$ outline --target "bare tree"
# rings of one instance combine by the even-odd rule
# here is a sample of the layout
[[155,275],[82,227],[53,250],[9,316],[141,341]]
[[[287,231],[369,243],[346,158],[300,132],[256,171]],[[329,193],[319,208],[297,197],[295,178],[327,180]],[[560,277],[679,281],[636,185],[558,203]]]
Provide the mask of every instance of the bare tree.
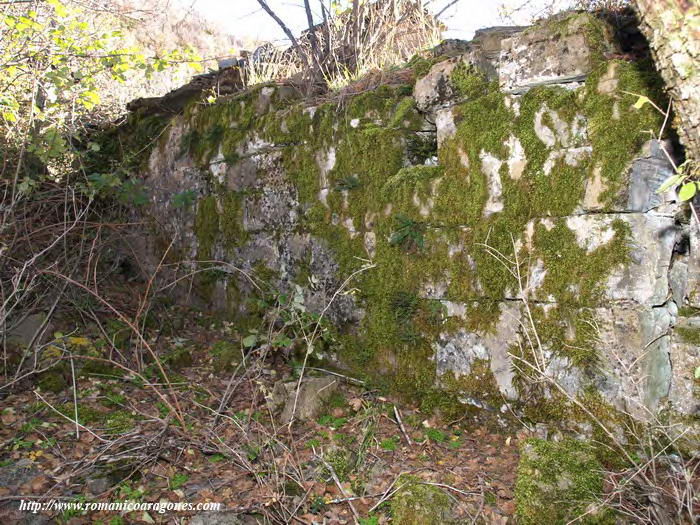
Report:
[[309,67],[309,62],[305,52],[304,52],[299,43],[291,31],[287,26],[268,5],[266,0],[257,0],[262,9],[276,22],[285,34],[299,54],[300,59],[304,61],[307,68]]

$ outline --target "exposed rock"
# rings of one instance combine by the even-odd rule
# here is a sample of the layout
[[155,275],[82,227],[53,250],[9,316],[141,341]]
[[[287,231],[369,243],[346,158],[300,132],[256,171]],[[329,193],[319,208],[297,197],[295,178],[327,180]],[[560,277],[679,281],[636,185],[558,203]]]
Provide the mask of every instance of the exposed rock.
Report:
[[281,387],[275,385],[276,397],[279,401],[282,387],[286,392],[287,396],[280,418],[282,424],[289,423],[292,419],[307,420],[313,419],[319,415],[324,403],[339,387],[337,380],[330,377],[307,377],[302,382],[297,394],[297,381],[288,382],[282,383]]
[[700,365],[700,348],[698,344],[700,340],[700,317],[679,318],[672,334],[669,349],[669,361],[672,365],[673,369],[669,377],[670,385],[668,392],[668,397],[675,409],[681,413],[693,416],[700,416],[700,400],[698,396],[697,380],[695,378],[695,371]]
[[32,479],[40,474],[40,472],[32,461],[27,459],[21,459],[15,462],[0,468],[0,486],[16,491],[20,486],[32,480]]
[[39,344],[45,341],[47,337],[53,333],[53,326],[51,322],[46,322],[46,313],[36,313],[27,316],[16,324],[9,323],[10,328],[6,334],[6,343],[11,346],[16,346],[20,348],[27,348],[32,342]]
[[[646,131],[664,119],[648,106],[638,109],[620,93],[653,84],[643,63],[608,58],[619,46],[607,21],[586,13],[570,13],[527,28],[495,28],[477,34],[472,42],[447,42],[432,55],[445,57],[412,87],[389,85],[347,97],[344,103],[297,103],[283,85],[258,87],[173,119],[150,158],[144,181],[159,241],[144,247],[156,266],[164,240],[175,239],[182,258],[221,261],[221,270],[207,282],[196,280],[187,294],[237,316],[257,315],[250,306],[257,292],[245,276],[230,266],[258,276],[279,294],[301,294],[307,312],[320,314],[332,325],[333,340],[321,342],[316,350],[335,363],[415,391],[416,398],[438,386],[457,398],[485,407],[493,395],[514,405],[555,400],[554,389],[528,387],[529,378],[510,352],[538,348],[537,370],[555,381],[571,396],[597,391],[608,405],[644,417],[667,404],[684,415],[694,411],[693,384],[687,372],[676,374],[677,367],[690,367],[696,343],[680,342],[675,326],[679,308],[700,307],[700,240],[672,190],[661,196],[655,190],[674,168],[658,141],[649,141]],[[298,416],[313,417],[320,386],[303,383]],[[279,384],[278,410],[285,404],[283,418],[290,418],[289,389]],[[172,198],[185,192],[192,194],[193,207],[175,206]],[[371,261],[372,269],[345,281],[354,272]],[[533,323],[544,339],[533,343]],[[520,273],[512,272],[517,254]]]
[[108,478],[102,477],[94,477],[86,480],[85,484],[87,489],[91,494],[95,495],[99,495],[105,492],[112,486],[112,482]]
[[456,92],[454,87],[451,82],[451,75],[459,64],[463,63],[461,58],[455,58],[440,62],[434,66],[427,75],[417,81],[414,90],[413,94],[417,107],[422,111],[427,111],[435,107],[439,107],[453,102],[456,96]]
[[501,392],[506,399],[517,399],[517,392],[513,384],[514,372],[513,363],[508,349],[511,345],[518,344],[520,339],[519,331],[521,316],[521,305],[517,302],[504,303],[500,305],[501,317],[494,333],[484,333],[468,332],[462,329],[453,334],[441,334],[440,338],[434,343],[436,368],[438,377],[450,372],[458,379],[463,376],[469,376],[472,372],[472,366],[475,360],[488,360],[490,369]]
[[583,81],[594,67],[594,54],[602,51],[596,46],[609,44],[612,40],[602,40],[598,42],[591,42],[590,26],[595,23],[591,14],[582,13],[578,15],[563,14],[548,20],[546,23],[534,26],[502,42],[499,73],[499,82],[503,90],[510,93],[521,93],[536,86],[556,84],[569,84]]
[[162,97],[139,98],[127,104],[127,110],[137,112],[144,116],[155,115],[175,115],[181,113],[188,102],[210,89],[214,89],[221,95],[231,94],[241,90],[244,86],[241,68],[237,65],[194,77],[191,82],[170,92]]

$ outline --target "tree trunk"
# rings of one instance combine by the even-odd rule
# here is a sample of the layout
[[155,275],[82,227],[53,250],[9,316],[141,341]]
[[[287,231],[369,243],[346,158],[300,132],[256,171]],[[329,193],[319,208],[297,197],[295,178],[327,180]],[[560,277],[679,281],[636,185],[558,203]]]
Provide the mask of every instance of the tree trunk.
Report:
[[689,158],[700,161],[700,0],[635,0],[636,8],[640,18],[642,31],[649,41],[656,64],[665,82],[669,88],[675,111],[680,121],[679,130],[680,138],[685,147]]

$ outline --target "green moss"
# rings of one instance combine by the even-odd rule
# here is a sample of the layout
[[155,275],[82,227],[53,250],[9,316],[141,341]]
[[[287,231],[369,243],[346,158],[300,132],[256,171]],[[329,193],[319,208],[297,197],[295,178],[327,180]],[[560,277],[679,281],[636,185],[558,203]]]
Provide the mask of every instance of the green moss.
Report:
[[67,381],[63,371],[57,370],[50,370],[41,374],[38,379],[38,385],[42,391],[57,393],[62,392],[67,386]]
[[468,66],[464,62],[460,62],[454,70],[450,79],[457,93],[462,97],[469,99],[477,98],[483,95],[490,89],[494,89],[496,86],[491,85],[483,74]]
[[[370,257],[376,266],[353,280],[354,298],[366,312],[359,326],[333,327],[344,364],[363,373],[372,369],[387,386],[435,411],[457,415],[463,408],[457,399],[462,394],[496,404],[498,391],[486,361],[474,363],[474,378],[442,377],[443,403],[436,387],[433,341],[437,335],[462,328],[481,333],[492,331],[501,314],[499,304],[516,285],[509,271],[484,246],[509,256],[531,220],[534,225],[532,243],[523,243],[519,256],[522,261],[542,261],[546,274],[537,298],[555,300],[558,306],[547,311],[535,307],[534,314],[548,346],[578,367],[593,367],[597,360],[595,335],[589,328],[593,310],[603,299],[603,286],[612,270],[628,261],[629,230],[621,220],[613,222],[614,240],[588,253],[562,219],[573,214],[584,197],[587,182],[594,176],[600,177],[606,192],[601,196],[602,211],[611,211],[625,182],[626,168],[647,136],[646,129],[658,129],[659,118],[648,105],[639,111],[631,107],[635,100],[621,90],[638,92],[656,100],[655,75],[646,63],[600,62],[584,87],[574,91],[549,86],[533,89],[517,99],[505,95],[478,73],[462,65],[453,74],[452,84],[466,100],[454,109],[456,133],[441,144],[438,166],[424,166],[424,160],[436,154],[435,142],[422,138],[423,121],[405,87],[386,86],[310,109],[295,100],[274,99],[269,106],[259,104],[259,88],[211,105],[190,106],[186,115],[189,131],[198,139],[191,154],[205,163],[218,151],[227,159],[237,160],[253,131],[258,138],[280,147],[285,174],[298,190],[302,213],[298,231],[309,232],[332,250],[340,276],[348,276]],[[249,240],[242,226],[243,193],[232,193],[213,180],[217,195],[199,200],[195,223],[199,259],[211,259],[218,249],[232,250]],[[545,30],[569,34],[583,30],[589,39],[604,45],[606,25],[590,16],[562,17]],[[466,305],[466,319],[446,319],[440,302],[421,299],[427,285],[447,284],[445,299]],[[500,163],[502,211],[486,213],[491,190],[484,163]],[[514,144],[522,146],[526,160],[513,177],[508,163]],[[584,149],[575,163],[557,152],[586,145],[589,139],[594,145],[590,156]],[[614,93],[598,89],[612,66],[619,84]],[[417,57],[408,64],[421,74],[433,66],[434,60]],[[229,281],[229,300],[240,313],[242,299],[235,284]],[[311,272],[306,261],[296,270],[295,281],[306,285]],[[264,278],[275,286],[280,276],[260,263]],[[332,151],[336,161],[329,173],[320,173]],[[541,131],[554,135],[554,147],[544,143]],[[372,254],[366,249],[365,238],[373,240]],[[401,230],[410,243],[396,242]],[[551,217],[552,228],[539,220]],[[597,46],[594,61],[602,60]],[[330,190],[321,203],[322,190]],[[543,129],[534,127],[539,118]]]
[[[649,104],[639,109],[633,107],[639,96],[646,96],[660,106],[664,108],[666,99],[661,80],[650,61],[638,62],[630,62],[614,60],[600,66],[587,80],[584,93],[583,109],[588,122],[589,135],[593,146],[591,164],[600,170],[600,175],[607,188],[601,199],[605,204],[611,204],[619,198],[619,193],[625,182],[624,175],[631,160],[645,142],[650,139],[649,130],[658,131],[661,127],[664,117]],[[600,93],[601,80],[613,70],[618,85],[612,94]]]
[[224,242],[224,248],[229,249],[235,247],[244,245],[250,236],[248,234],[243,227],[243,194],[236,192],[227,192],[221,197],[222,205],[222,211],[219,218],[220,222],[219,226]]
[[348,481],[350,475],[353,471],[355,467],[355,461],[351,451],[342,447],[334,447],[324,453],[324,460],[332,467],[338,478],[342,482]]
[[164,360],[173,370],[179,370],[183,368],[189,367],[192,365],[193,361],[191,350],[188,348],[182,347],[184,348],[177,348],[172,351],[168,354]]
[[559,305],[590,306],[598,304],[603,294],[605,280],[612,270],[629,262],[631,233],[629,226],[620,219],[615,219],[609,226],[615,233],[610,241],[589,252],[586,248],[578,245],[576,234],[566,226],[565,222],[556,222],[552,228],[542,223],[535,226],[533,257],[541,259],[547,272],[541,290],[543,298],[553,296]]
[[115,378],[124,376],[126,372],[122,369],[107,362],[92,360],[87,360],[81,368],[79,374],[81,377],[90,376],[115,377]]
[[[569,438],[559,442],[552,442],[539,439],[527,439],[522,446],[515,491],[516,507],[516,515],[519,523],[526,525],[558,525],[567,523],[585,513],[590,503],[601,500],[603,487],[602,465],[597,461],[592,446]],[[604,512],[587,514],[580,523],[615,524],[614,516]]]
[[694,327],[683,326],[675,327],[675,332],[680,336],[681,340],[685,343],[697,346],[700,346],[700,328]]
[[195,224],[195,232],[198,241],[197,254],[197,258],[201,261],[207,261],[213,258],[213,252],[215,243],[219,233],[219,216],[217,206],[216,197],[211,195],[201,198],[197,205]]
[[233,369],[238,363],[241,356],[241,352],[240,347],[232,342],[222,340],[213,344],[210,350],[210,354],[212,355],[212,364],[215,372],[232,371]]
[[[78,403],[77,418],[79,423],[83,425],[90,425],[104,421],[106,413],[98,410],[90,406],[83,403]],[[75,418],[75,407],[73,403],[65,403],[57,408],[59,409],[57,410],[72,420]]]
[[124,433],[134,428],[136,419],[131,413],[124,410],[112,411],[104,420],[106,429],[111,433],[118,434]]
[[427,57],[420,53],[413,56],[406,65],[406,66],[414,71],[417,79],[419,79],[427,75],[434,65],[445,59],[445,57]]
[[700,308],[695,307],[691,306],[683,306],[678,309],[678,314],[680,317],[684,317],[688,318],[693,317],[700,315]]
[[440,488],[422,483],[420,479],[414,476],[402,475],[396,480],[396,486],[400,487],[391,500],[390,506],[393,522],[405,525],[446,524],[454,522],[452,515],[452,502],[449,496],[443,492]]

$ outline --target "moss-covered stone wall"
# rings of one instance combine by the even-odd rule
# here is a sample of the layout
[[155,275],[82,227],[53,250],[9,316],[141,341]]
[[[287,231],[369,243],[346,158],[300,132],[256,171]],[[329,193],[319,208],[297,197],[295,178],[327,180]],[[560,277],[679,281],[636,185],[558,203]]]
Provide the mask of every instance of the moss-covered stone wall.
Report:
[[196,288],[203,298],[243,324],[253,323],[256,291],[245,275],[252,273],[282,292],[299,284],[309,308],[320,313],[344,280],[369,261],[374,266],[353,279],[351,292],[335,297],[327,314],[336,342],[323,350],[336,364],[433,409],[453,414],[469,407],[507,413],[509,408],[533,419],[561,415],[561,391],[531,380],[545,374],[574,396],[596,392],[604,406],[632,411],[658,407],[671,398],[679,412],[693,411],[694,401],[674,399],[670,357],[678,308],[693,303],[674,286],[688,277],[669,278],[689,261],[678,247],[687,223],[672,195],[656,195],[657,184],[671,169],[658,141],[650,141],[664,119],[651,105],[635,106],[640,94],[662,103],[663,91],[651,62],[615,53],[614,31],[602,20],[576,13],[521,32],[502,32],[498,57],[476,42],[461,56],[415,59],[391,82],[372,90],[310,103],[285,86],[261,86],[210,104],[193,100],[184,115],[171,120],[159,147],[152,152],[145,180],[160,238],[176,238],[179,252],[205,269]]

